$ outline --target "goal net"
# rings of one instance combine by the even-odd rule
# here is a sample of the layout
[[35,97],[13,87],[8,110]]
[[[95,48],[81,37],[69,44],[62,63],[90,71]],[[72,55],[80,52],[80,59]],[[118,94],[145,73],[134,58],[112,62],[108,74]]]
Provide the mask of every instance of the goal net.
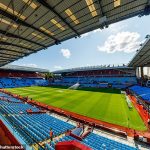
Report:
[[78,88],[80,85],[78,82],[77,83],[69,87],[68,89],[78,89]]

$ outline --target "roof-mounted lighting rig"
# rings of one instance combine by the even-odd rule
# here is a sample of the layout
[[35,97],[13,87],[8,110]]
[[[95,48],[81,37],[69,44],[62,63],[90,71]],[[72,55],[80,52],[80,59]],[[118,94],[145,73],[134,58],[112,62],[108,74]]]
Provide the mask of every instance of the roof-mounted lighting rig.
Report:
[[100,29],[108,28],[107,19],[107,18],[108,17],[104,16],[99,19]]
[[55,41],[56,46],[57,45],[62,44],[58,41]]

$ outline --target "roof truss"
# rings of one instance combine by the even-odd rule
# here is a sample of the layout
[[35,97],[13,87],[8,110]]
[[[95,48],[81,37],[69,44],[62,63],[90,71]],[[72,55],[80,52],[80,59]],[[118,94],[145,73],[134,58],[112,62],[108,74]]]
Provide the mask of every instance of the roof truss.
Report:
[[[63,1],[65,0],[32,0],[30,4],[22,0],[15,0],[15,2],[12,0],[4,0],[0,2],[1,6],[5,6],[6,9],[0,7],[0,44],[0,48],[1,56],[12,55],[17,59],[46,48],[53,45],[58,44],[64,41],[74,37],[80,37],[80,35],[93,30],[100,28],[102,29],[110,24],[132,17],[137,15],[141,16],[150,14],[150,0],[140,0],[120,1],[120,4],[116,6],[112,0],[104,0],[106,1],[98,0],[91,0],[89,6],[86,0]],[[66,30],[60,30],[57,25],[50,21],[56,19]],[[70,18],[75,18],[78,20],[77,24]],[[70,15],[66,15],[66,10],[72,14]],[[7,37],[7,40],[3,41],[1,38],[4,38]],[[93,12],[96,11],[95,16],[92,16]],[[90,10],[91,5],[95,10]],[[100,19],[105,19],[101,24]],[[35,5],[31,7],[31,3],[34,3]],[[2,19],[6,19],[7,20],[2,22]],[[0,66],[4,64],[5,63],[0,63]],[[21,42],[25,45],[20,45]],[[13,60],[8,61],[12,62]],[[29,47],[25,46],[28,45]]]
[[75,32],[76,35],[80,37],[80,34],[67,22],[57,11],[46,2],[46,0],[37,0],[38,2],[51,11],[59,18],[60,18],[62,22],[63,22],[74,32]]
[[9,45],[13,46],[24,49],[31,51],[35,52],[34,51],[36,50],[29,48],[25,47],[20,45],[11,43],[0,41],[0,45]]
[[13,33],[9,33],[6,31],[0,30],[0,33],[8,37],[10,37],[23,40],[28,42],[44,47],[42,48],[46,48],[46,46],[44,45],[31,40],[29,40],[18,35],[12,34]]

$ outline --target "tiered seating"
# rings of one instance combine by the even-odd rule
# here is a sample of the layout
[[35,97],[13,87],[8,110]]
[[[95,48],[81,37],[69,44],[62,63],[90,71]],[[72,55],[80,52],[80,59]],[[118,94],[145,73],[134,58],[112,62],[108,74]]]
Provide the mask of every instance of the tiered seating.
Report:
[[6,114],[14,114],[27,113],[26,110],[31,109],[33,113],[34,112],[40,111],[39,110],[39,109],[28,104],[12,104],[14,105],[10,104],[9,103],[9,106],[7,102],[1,102],[0,100],[0,104],[2,105],[6,105],[0,108],[3,109],[0,111],[2,111]]
[[145,100],[150,102],[150,88],[146,87],[138,86],[133,86],[129,88],[131,90],[140,97]]
[[[75,128],[74,127],[74,126],[68,123],[62,121],[46,114],[37,114],[27,115],[23,114],[19,116],[13,116],[9,117],[9,119],[20,127],[20,128],[16,130],[23,136],[25,141],[29,144],[31,144],[35,142],[32,140],[29,142],[28,138],[32,139],[32,138],[36,140],[36,142],[39,142],[45,140],[49,138],[49,133],[50,129],[52,129],[55,137],[65,132],[69,129]],[[21,127],[24,132],[20,131],[20,129]],[[25,135],[27,134],[31,135],[29,136]]]
[[[63,133],[69,129],[71,129],[75,127],[72,125],[55,118],[46,114],[34,114],[30,115],[26,114],[26,110],[28,109],[32,109],[34,111],[38,111],[39,109],[28,104],[20,103],[12,103],[0,100],[0,106],[1,106],[0,110],[2,114],[9,114],[8,121],[10,121],[12,125],[16,125],[18,127],[15,127],[16,130],[23,138],[28,144],[33,144],[33,143],[42,141],[49,138],[49,132],[52,127],[54,133],[54,137],[55,136]],[[20,112],[25,113],[18,116],[18,115]],[[12,114],[11,116],[9,115]]]
[[[107,138],[101,136],[93,133],[90,133],[81,143],[85,144],[86,145],[94,150],[135,150],[137,149],[130,146],[123,144]],[[51,143],[51,147],[53,147],[54,148],[56,143],[59,142],[63,141],[67,141],[76,140],[76,139],[70,136],[65,136],[62,138],[58,140],[60,141],[56,141]]]
[[0,93],[0,98],[4,98],[7,99],[12,102],[22,102],[20,100],[10,96],[4,93]]
[[49,84],[48,81],[42,78],[0,78],[0,88],[9,88],[18,87],[31,86],[36,85],[45,86]]
[[20,103],[13,103],[1,100],[0,101],[0,107],[1,105],[0,109],[2,109],[0,111],[5,114],[14,114],[27,113],[26,110],[30,109],[33,111],[31,112],[36,112],[40,110],[38,108],[28,104]]
[[[33,111],[31,112],[36,112],[40,110],[36,107],[26,103],[24,103],[20,100],[18,99],[3,93],[0,93],[0,97],[10,100],[8,101],[4,100],[0,100],[0,111],[5,114],[14,114],[27,113],[26,110],[30,109]],[[18,102],[19,103],[14,103],[14,102]]]
[[[76,139],[70,136],[64,136],[58,140],[58,136],[65,133],[68,130],[74,129],[76,127],[75,126],[63,121],[51,116],[47,114],[26,114],[26,109],[33,109],[37,112],[38,108],[31,106],[33,105],[22,103],[14,103],[1,100],[0,101],[0,112],[4,114],[8,114],[10,115],[5,115],[5,117],[9,123],[13,126],[13,128],[22,138],[28,145],[31,145],[35,143],[44,141],[50,138],[49,133],[51,128],[53,130],[54,136],[55,137],[57,137],[57,141],[56,138],[51,144],[51,146],[48,142],[45,146],[48,150],[54,150],[55,146],[58,142],[65,141],[76,140]],[[118,142],[112,140],[93,133],[91,133],[80,143],[82,143],[90,147],[94,150],[99,150],[103,149],[110,150],[136,150],[135,148],[128,146]],[[74,130],[76,135],[81,133],[81,129],[77,129],[79,130]],[[20,114],[20,111],[25,112],[22,114]],[[4,94],[4,96],[8,96],[7,94]],[[13,97],[9,96],[10,99]],[[3,95],[2,92],[1,95]]]
[[136,149],[127,145],[117,142],[107,138],[101,136],[93,133],[89,134],[83,141],[83,143],[84,143],[89,146],[95,150],[105,149],[108,150],[117,150],[115,149],[122,150],[136,150]]
[[[39,111],[39,109],[29,104],[21,103],[14,103],[1,100],[0,101],[0,112],[3,114],[8,115],[6,117],[10,123],[14,126],[15,126],[15,130],[20,134],[27,143],[27,144],[31,144],[45,140],[49,138],[49,133],[50,129],[52,129],[55,137],[56,136],[57,136],[64,133],[65,132],[69,129],[71,129],[75,128],[75,126],[55,118],[47,114],[34,114],[30,115],[26,113],[27,108],[28,109],[30,109],[33,111]],[[1,95],[7,96],[9,95],[5,94],[1,93]],[[11,98],[13,97],[9,96],[10,99],[13,99]],[[21,114],[19,113],[22,112]]]
[[125,88],[129,86],[129,85],[133,85],[137,83],[136,78],[134,77],[65,77],[60,81],[58,81],[51,84],[55,85],[72,86],[74,84],[78,82],[82,87],[91,87],[104,88],[108,87],[108,84],[111,84],[113,88]]

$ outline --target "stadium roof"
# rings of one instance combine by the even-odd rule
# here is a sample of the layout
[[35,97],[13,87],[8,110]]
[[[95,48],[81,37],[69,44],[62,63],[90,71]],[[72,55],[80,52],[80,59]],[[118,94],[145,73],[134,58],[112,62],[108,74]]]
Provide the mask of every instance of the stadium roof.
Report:
[[40,50],[45,49],[50,46],[57,44],[59,44],[63,41],[74,37],[78,37],[82,34],[95,29],[100,28],[102,29],[110,24],[132,17],[138,15],[142,16],[150,14],[149,7],[149,0],[130,0],[128,1],[116,0],[57,0],[4,0],[0,2],[0,66],[7,64],[32,53],[35,53]]
[[134,69],[132,67],[124,66],[126,65],[119,66],[115,66],[111,65],[113,66],[107,65],[108,66],[104,65],[102,66],[93,66],[81,67],[68,69],[53,71],[54,74],[68,73],[71,72],[86,71],[90,71],[91,69],[91,71],[95,70],[99,70],[114,69]]
[[130,67],[137,67],[146,66],[150,66],[150,37],[148,34],[147,39],[145,42],[138,51],[136,55],[134,57],[129,64]]
[[0,70],[9,70],[13,71],[11,70],[17,71],[21,71],[34,72],[46,73],[50,71],[46,69],[44,69],[32,67],[21,66],[15,65],[6,65],[2,67],[0,67]]

